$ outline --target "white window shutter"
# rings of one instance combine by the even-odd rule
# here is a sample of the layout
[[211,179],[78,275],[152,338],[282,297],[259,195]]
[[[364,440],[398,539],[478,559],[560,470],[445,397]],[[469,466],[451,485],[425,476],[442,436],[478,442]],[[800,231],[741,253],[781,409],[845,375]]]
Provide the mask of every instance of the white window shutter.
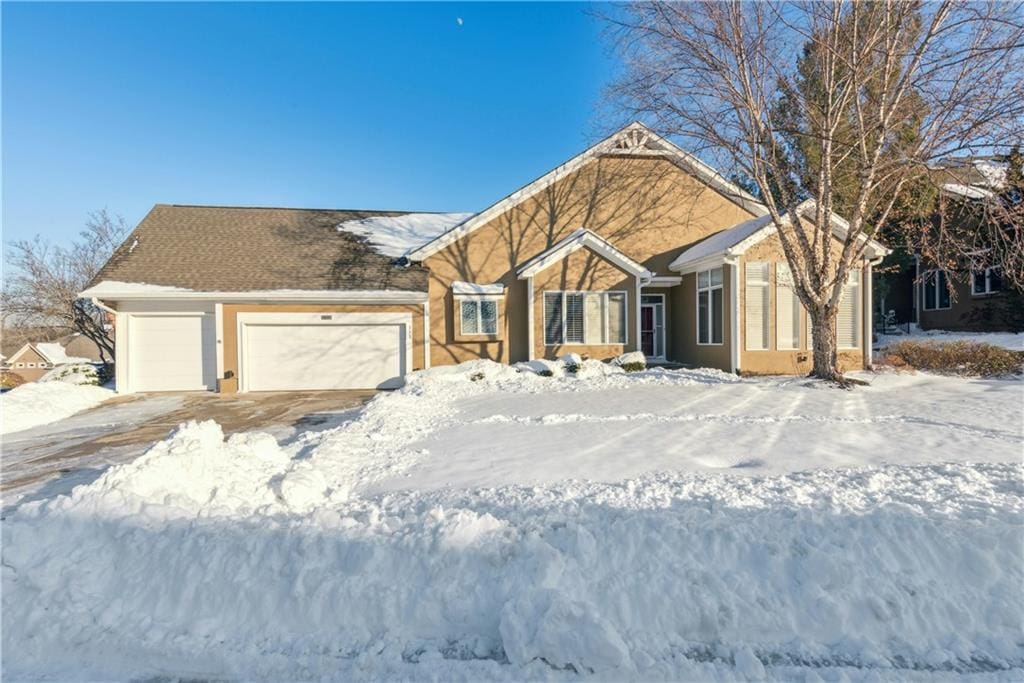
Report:
[[860,270],[850,272],[843,289],[837,317],[837,339],[839,349],[860,348]]
[[769,289],[769,264],[765,262],[748,262],[745,267],[745,320],[746,350],[767,350],[769,346],[769,312],[770,308]]
[[795,350],[800,348],[800,322],[802,311],[802,306],[796,294],[790,267],[785,263],[776,263],[776,348],[780,350]]

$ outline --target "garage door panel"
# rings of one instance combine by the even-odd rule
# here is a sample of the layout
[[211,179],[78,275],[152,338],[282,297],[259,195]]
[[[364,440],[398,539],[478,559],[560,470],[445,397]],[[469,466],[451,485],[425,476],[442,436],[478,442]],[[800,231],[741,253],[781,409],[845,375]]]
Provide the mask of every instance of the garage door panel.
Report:
[[249,391],[359,389],[393,385],[404,373],[405,330],[401,324],[246,324],[244,333],[245,355],[245,389]]
[[179,391],[212,390],[215,382],[214,322],[212,316],[200,314],[179,315],[133,315],[129,323],[131,372],[129,383],[134,391]]

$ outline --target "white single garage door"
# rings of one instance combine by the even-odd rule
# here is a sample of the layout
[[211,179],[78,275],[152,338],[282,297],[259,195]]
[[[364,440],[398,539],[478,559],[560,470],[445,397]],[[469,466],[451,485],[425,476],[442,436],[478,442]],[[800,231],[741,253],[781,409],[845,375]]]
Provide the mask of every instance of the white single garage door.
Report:
[[365,389],[399,386],[406,371],[408,325],[384,314],[378,323],[371,314],[334,314],[315,322],[303,320],[282,321],[278,315],[271,319],[242,323],[242,391],[250,391]]
[[186,314],[132,315],[129,321],[130,349],[130,372],[129,383],[132,391],[184,391],[211,390],[215,389],[216,362],[214,342],[214,322],[212,314],[188,313]]

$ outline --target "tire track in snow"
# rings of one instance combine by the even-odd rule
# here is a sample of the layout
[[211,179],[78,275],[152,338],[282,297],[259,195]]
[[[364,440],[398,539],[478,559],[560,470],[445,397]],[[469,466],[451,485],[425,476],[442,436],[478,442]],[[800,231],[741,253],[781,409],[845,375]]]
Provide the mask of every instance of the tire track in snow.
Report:
[[967,435],[1019,444],[1022,439],[1022,434],[959,423],[938,421],[916,416],[892,414],[860,418],[832,416],[778,415],[753,416],[710,414],[667,414],[639,413],[603,416],[573,413],[536,416],[493,415],[463,424],[498,424],[507,423],[548,426],[566,424],[640,421],[650,423],[664,422],[699,423],[713,423],[733,425],[774,424],[786,423],[839,424],[911,424],[961,432]]

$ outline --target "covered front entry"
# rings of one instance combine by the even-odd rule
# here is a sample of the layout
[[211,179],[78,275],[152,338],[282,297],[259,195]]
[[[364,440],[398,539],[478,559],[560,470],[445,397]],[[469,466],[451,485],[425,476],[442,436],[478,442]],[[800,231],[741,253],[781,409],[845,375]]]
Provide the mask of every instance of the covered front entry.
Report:
[[238,315],[240,351],[240,391],[328,390],[388,388],[400,386],[411,359],[411,318],[408,314],[338,313],[313,314],[303,313],[243,314]]
[[646,294],[641,296],[640,313],[640,327],[641,349],[645,356],[651,359],[662,359],[666,358],[665,343],[665,296],[661,294]]

